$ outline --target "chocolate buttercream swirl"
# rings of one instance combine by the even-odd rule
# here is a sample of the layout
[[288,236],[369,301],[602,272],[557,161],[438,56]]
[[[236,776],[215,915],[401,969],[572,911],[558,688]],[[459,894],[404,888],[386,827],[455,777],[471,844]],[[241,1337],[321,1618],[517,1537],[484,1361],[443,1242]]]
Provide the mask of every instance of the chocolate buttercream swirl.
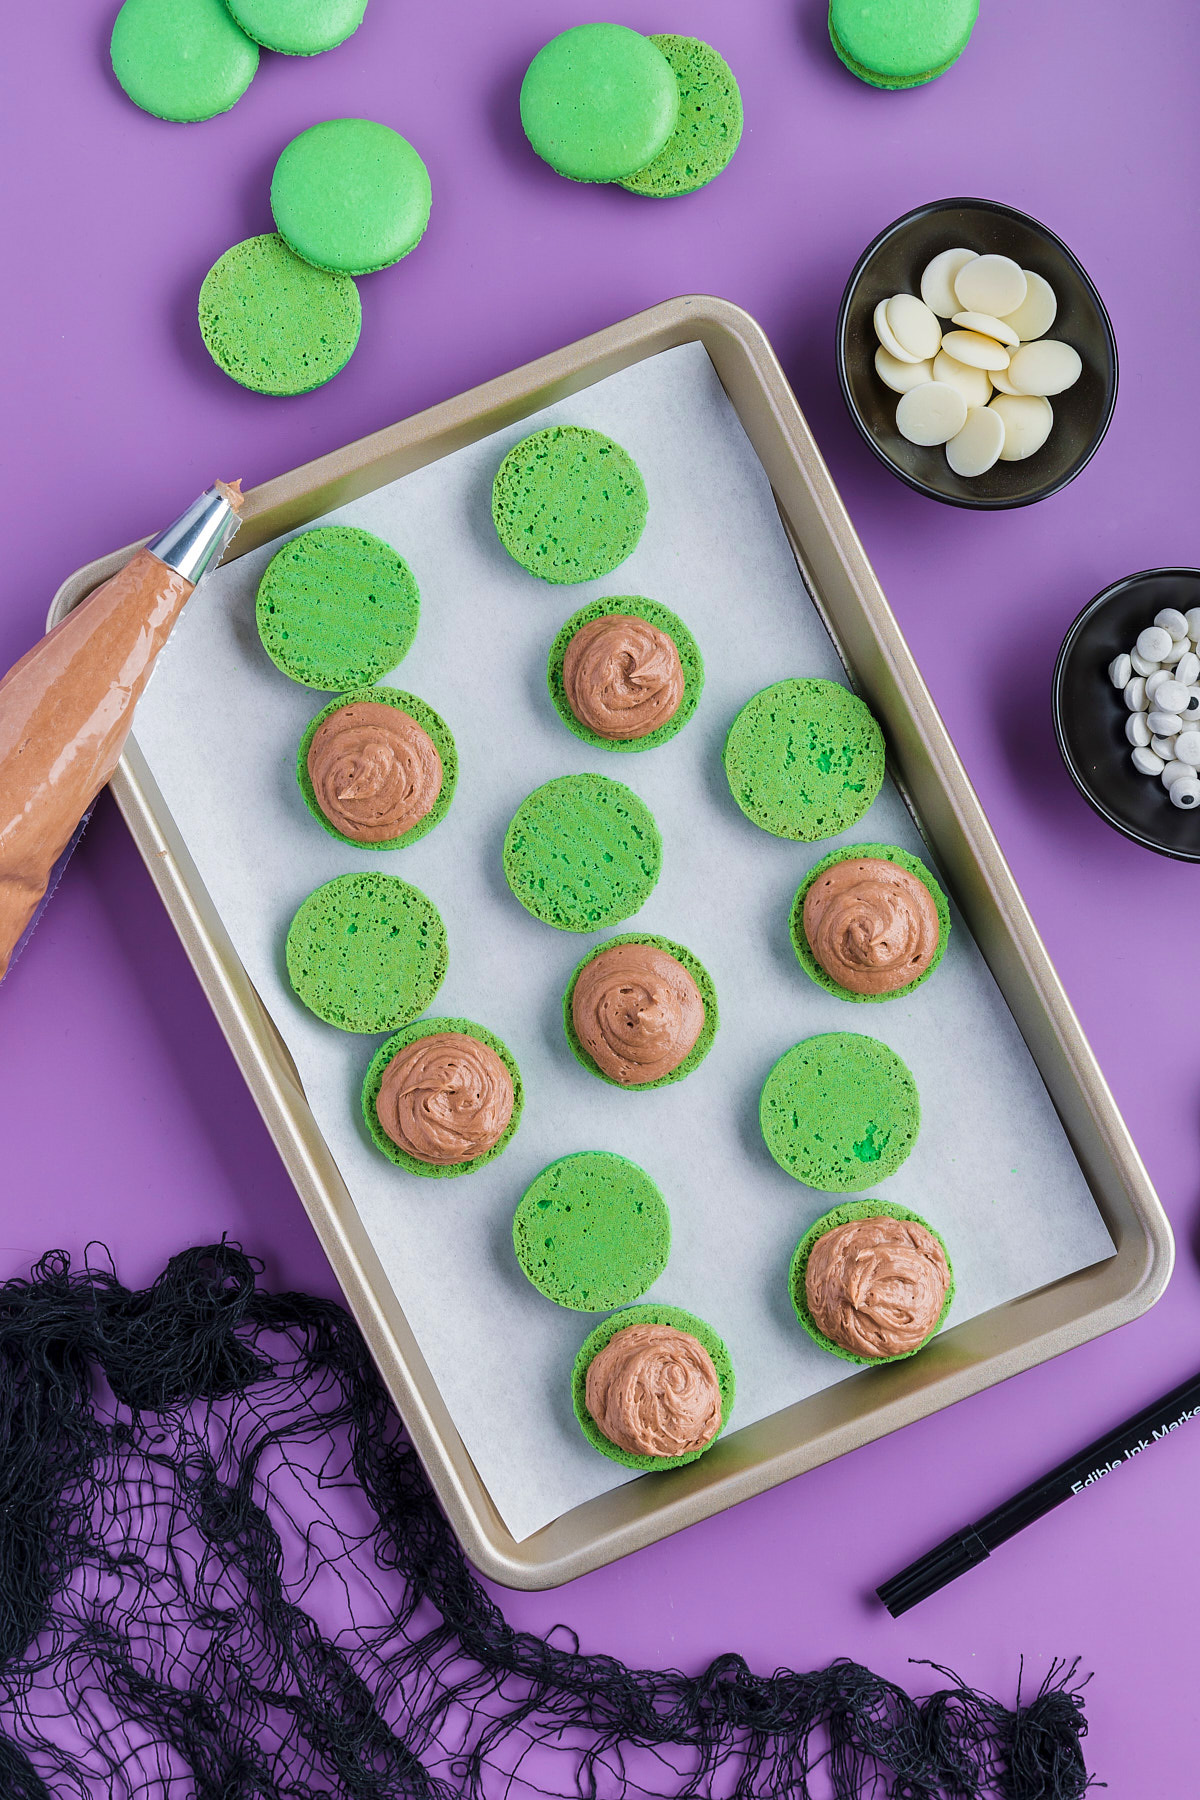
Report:
[[950,1274],[944,1251],[934,1235],[918,1222],[882,1216],[836,1226],[818,1238],[810,1253],[804,1282],[808,1309],[819,1330],[841,1348],[868,1359],[894,1356],[915,1350],[935,1329],[949,1287]]
[[696,1337],[677,1328],[641,1322],[618,1331],[591,1361],[586,1373],[585,1407],[605,1438],[630,1454],[670,1458],[700,1450],[713,1440],[721,1426],[722,1406],[717,1374],[710,1355]]
[[937,952],[940,926],[936,904],[925,883],[907,870],[882,858],[848,858],[829,867],[810,885],[803,904],[803,931],[816,960],[835,983],[852,993],[868,995],[891,993],[917,979],[930,965]]
[[630,943],[603,949],[586,964],[576,978],[571,1003],[572,1021],[580,1042],[602,1072],[621,1085],[650,1083],[669,1075],[688,1057],[705,1024],[705,1004],[693,976],[675,957],[653,945]]
[[504,1061],[489,1045],[463,1032],[440,1032],[415,1039],[393,1057],[384,1070],[375,1109],[382,1129],[399,1148],[421,1162],[443,1166],[474,1160],[494,1148],[508,1127],[514,1107],[513,1081]]
[[683,699],[685,681],[678,651],[672,638],[641,617],[614,613],[588,622],[575,633],[567,647],[562,668],[563,686],[570,709],[578,720],[602,738],[613,740],[635,740],[647,735],[671,720]]
[[442,791],[443,768],[438,749],[429,734],[403,709],[383,702],[355,701],[337,709],[324,719],[313,736],[307,756],[308,772],[319,808],[337,831],[359,843],[383,843],[402,836],[430,812]]

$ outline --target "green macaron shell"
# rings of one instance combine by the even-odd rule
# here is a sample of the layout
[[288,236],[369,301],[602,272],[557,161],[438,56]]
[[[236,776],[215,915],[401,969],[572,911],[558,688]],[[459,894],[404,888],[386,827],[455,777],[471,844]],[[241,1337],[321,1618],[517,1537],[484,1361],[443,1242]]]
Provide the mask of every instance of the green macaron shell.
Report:
[[357,345],[361,327],[361,303],[352,279],[317,269],[295,256],[274,232],[236,243],[212,266],[200,288],[198,307],[199,328],[209,353],[220,368],[243,387],[271,396],[290,396],[309,392],[327,382],[344,367]]
[[503,870],[513,894],[534,917],[561,930],[589,932],[627,919],[645,903],[661,870],[662,837],[648,808],[626,785],[602,776],[576,773],[546,782],[523,800],[507,829],[503,850]]
[[[632,1470],[661,1471],[691,1463],[707,1453],[720,1438],[728,1424],[737,1392],[732,1361],[724,1341],[706,1322],[682,1308],[649,1303],[628,1308],[609,1317],[596,1327],[584,1342],[575,1360],[572,1379],[572,1399],[576,1417],[586,1439],[603,1454]],[[713,1362],[722,1401],[722,1425],[714,1438],[701,1449],[672,1457],[657,1457],[627,1452],[604,1436],[586,1408],[586,1376],[591,1362],[619,1331],[636,1324],[651,1324],[678,1329],[695,1337],[704,1347]]]
[[[310,721],[300,742],[297,758],[297,780],[304,799],[311,813],[330,835],[358,850],[369,851],[388,851],[406,847],[418,841],[445,817],[452,801],[458,773],[457,750],[450,728],[436,711],[414,695],[392,688],[373,686],[354,689],[337,697]],[[443,777],[438,799],[428,813],[401,836],[389,840],[365,843],[347,836],[338,830],[326,816],[318,803],[307,766],[308,753],[315,735],[322,723],[335,712],[354,703],[370,703],[391,705],[408,714],[432,739],[441,760]]]
[[446,932],[438,910],[423,892],[398,878],[381,872],[339,875],[310,894],[293,917],[286,939],[286,965],[293,991],[319,1018],[346,1031],[370,1033],[397,1030],[426,1009],[441,986],[448,964]]
[[535,152],[560,174],[579,182],[605,183],[619,180],[650,164],[668,142],[679,113],[679,87],[669,61],[652,40],[625,26],[599,22],[569,28],[544,46],[530,64],[521,87],[520,109],[523,128]]
[[361,23],[365,12],[366,0],[226,0],[230,13],[245,32],[259,44],[281,54],[311,56],[334,48],[353,34]]
[[[683,621],[667,607],[641,596],[618,596],[592,602],[572,615],[557,634],[549,653],[547,679],[551,697],[562,720],[577,737],[597,748],[621,752],[636,752],[656,747],[672,739],[694,715],[704,684],[704,665],[698,645]],[[607,616],[632,616],[642,619],[673,639],[684,675],[684,690],[680,704],[669,720],[641,738],[617,740],[602,737],[576,717],[568,701],[563,680],[563,666],[569,644],[583,625]]]
[[516,1259],[530,1282],[549,1300],[572,1310],[598,1312],[626,1305],[644,1293],[662,1273],[668,1261],[671,1239],[669,1210],[658,1188],[642,1168],[613,1152],[597,1151],[569,1154],[544,1168],[526,1190],[514,1214],[512,1233]]
[[555,426],[533,433],[507,452],[493,483],[492,514],[498,535],[506,551],[529,572],[554,584],[571,584],[604,577],[626,560],[640,540],[648,512],[645,484],[635,462],[622,447],[604,433],[576,426]]
[[792,1047],[775,1063],[763,1087],[760,1102],[760,1124],[768,1150],[783,1170],[810,1187],[831,1192],[857,1192],[897,1172],[916,1143],[920,1125],[920,1101],[913,1076],[899,1056],[876,1038],[852,1033],[827,1033],[811,1037]]
[[[923,863],[898,846],[872,843],[845,847],[830,853],[808,872],[796,893],[790,919],[791,940],[798,960],[812,980],[840,999],[849,1002],[884,1002],[910,995],[935,972],[946,951],[951,925],[947,898],[936,879]],[[858,994],[841,987],[817,961],[811,950],[804,930],[803,917],[805,899],[814,882],[830,868],[841,862],[865,858],[884,860],[896,865],[921,881],[934,901],[939,923],[938,944],[929,966],[914,980],[890,992],[875,994]]]
[[680,94],[678,123],[661,152],[649,165],[622,180],[619,184],[635,193],[651,197],[673,197],[694,192],[713,180],[727,166],[738,146],[742,134],[743,112],[740,91],[731,70],[715,49],[698,39],[670,34],[654,34],[649,40],[664,53],[676,76]]
[[390,127],[372,120],[348,118],[321,122],[296,136],[282,151],[275,166],[270,191],[272,212],[279,232],[296,254],[319,268],[360,276],[386,267],[406,256],[417,245],[428,223],[431,201],[430,181],[424,162],[411,144]]
[[829,33],[836,55],[855,76],[872,86],[896,90],[922,85],[947,71],[967,46],[978,14],[979,0],[829,0]]
[[387,543],[363,529],[346,526],[322,526],[302,533],[286,542],[268,564],[257,589],[256,615],[260,637],[269,656],[284,673],[301,684],[330,692],[369,686],[401,661],[413,643],[419,619],[419,588],[405,560]]
[[729,730],[722,755],[733,798],[749,819],[775,836],[808,842],[837,834],[856,825],[875,800],[883,781],[885,760],[883,734],[865,704],[838,683],[822,679],[786,679],[759,691],[740,711]]
[[[452,1178],[471,1173],[497,1158],[507,1147],[519,1125],[524,1096],[523,1083],[514,1057],[504,1042],[482,1025],[462,1018],[444,1017],[419,1020],[396,1033],[377,1050],[367,1070],[362,1091],[363,1117],[374,1143],[393,1163],[411,1173],[426,1178]],[[385,1133],[379,1122],[376,1107],[384,1073],[391,1059],[415,1040],[440,1033],[457,1033],[475,1038],[493,1050],[505,1065],[512,1081],[514,1100],[510,1121],[503,1134],[491,1150],[466,1162],[444,1165],[425,1163],[405,1152]]]
[[[842,1204],[830,1210],[813,1224],[797,1246],[789,1269],[789,1291],[793,1307],[800,1322],[819,1347],[845,1361],[864,1366],[872,1366],[906,1359],[919,1353],[942,1328],[955,1294],[955,1278],[947,1247],[940,1234],[920,1215],[898,1204],[872,1199]],[[950,1279],[944,1303],[933,1329],[916,1349],[885,1357],[865,1357],[836,1344],[817,1327],[808,1307],[806,1291],[806,1272],[811,1251],[820,1237],[841,1225],[882,1216],[919,1224],[932,1234],[945,1253]]]
[[114,74],[127,95],[139,108],[163,120],[196,123],[229,110],[247,89],[258,67],[259,47],[238,27],[222,0],[124,0],[111,33],[110,52]]
[[[563,1015],[565,1035],[575,1057],[590,1074],[622,1091],[641,1092],[670,1085],[685,1078],[704,1060],[712,1046],[719,1023],[716,991],[710,975],[690,950],[672,940],[646,933],[633,932],[612,937],[590,950],[573,971],[564,996]],[[598,954],[624,944],[650,945],[675,958],[692,976],[702,997],[705,1013],[704,1025],[688,1056],[670,1073],[653,1081],[638,1083],[619,1083],[600,1069],[579,1039],[572,1016],[572,1003],[576,984],[582,972]]]

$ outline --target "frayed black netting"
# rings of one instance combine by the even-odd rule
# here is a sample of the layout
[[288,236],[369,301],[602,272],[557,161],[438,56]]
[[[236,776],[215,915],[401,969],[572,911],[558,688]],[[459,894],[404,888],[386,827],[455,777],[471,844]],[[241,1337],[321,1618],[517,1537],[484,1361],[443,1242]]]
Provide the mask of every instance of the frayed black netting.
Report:
[[455,1800],[545,1794],[612,1800],[638,1795],[804,1800],[931,1799],[1075,1800],[1090,1786],[1079,1743],[1085,1729],[1076,1665],[1056,1665],[1035,1699],[1013,1711],[957,1682],[921,1701],[849,1660],[810,1674],[754,1675],[739,1655],[720,1656],[699,1678],[629,1669],[608,1656],[585,1656],[561,1627],[547,1641],[510,1627],[467,1565],[401,1429],[354,1322],[333,1302],[260,1291],[249,1257],[227,1243],[178,1255],[151,1288],[133,1293],[103,1268],[73,1272],[61,1252],[0,1287],[0,1798],[17,1800]]

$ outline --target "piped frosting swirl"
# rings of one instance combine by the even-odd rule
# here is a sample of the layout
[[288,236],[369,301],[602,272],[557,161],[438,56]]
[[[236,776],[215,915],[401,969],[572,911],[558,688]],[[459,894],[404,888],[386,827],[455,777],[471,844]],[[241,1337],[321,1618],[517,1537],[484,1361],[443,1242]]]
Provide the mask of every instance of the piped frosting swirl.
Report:
[[678,651],[672,638],[644,619],[633,615],[613,614],[586,622],[572,637],[566,649],[562,670],[563,689],[573,715],[602,739],[629,741],[646,736],[672,719],[684,696],[685,679]]
[[402,836],[430,812],[442,791],[443,766],[436,744],[420,724],[401,708],[384,702],[354,701],[329,714],[314,733],[307,755],[307,768],[318,806],[335,829],[346,837],[363,844],[387,842]]
[[718,1433],[723,1415],[717,1374],[709,1353],[696,1337],[677,1328],[650,1323],[636,1323],[617,1332],[592,1360],[586,1372],[585,1406],[598,1428],[611,1443],[633,1455],[672,1457],[703,1449]]
[[571,1000],[572,1023],[579,1040],[599,1069],[613,1081],[626,1086],[650,1083],[668,1076],[687,1058],[703,1029],[706,1015],[703,997],[692,975],[675,957],[651,944],[626,943],[600,950],[577,974]]
[[493,1149],[508,1127],[515,1104],[512,1077],[502,1058],[487,1044],[464,1032],[440,1032],[417,1038],[393,1056],[383,1073],[375,1109],[381,1128],[399,1148],[419,1161],[443,1167],[473,1160]]
[[936,1327],[951,1280],[944,1250],[930,1231],[917,1222],[881,1216],[848,1222],[821,1235],[810,1251],[805,1277],[805,1292],[809,1313],[820,1331],[841,1348],[868,1359],[903,1355],[918,1348]]
[[936,904],[924,882],[907,870],[883,858],[847,858],[828,867],[808,889],[803,906],[803,929],[814,958],[836,984],[854,994],[868,995],[889,994],[919,978],[929,967],[937,953],[940,927]]

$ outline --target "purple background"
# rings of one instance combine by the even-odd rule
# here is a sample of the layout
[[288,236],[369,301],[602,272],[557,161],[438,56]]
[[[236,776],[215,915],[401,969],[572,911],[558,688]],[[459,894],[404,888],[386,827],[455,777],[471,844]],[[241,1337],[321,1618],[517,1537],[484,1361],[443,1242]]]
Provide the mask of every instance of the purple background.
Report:
[[[695,1671],[715,1652],[738,1649],[761,1671],[849,1654],[920,1688],[907,1657],[932,1657],[1011,1697],[1020,1653],[1036,1679],[1052,1655],[1081,1653],[1091,1668],[1089,1758],[1114,1794],[1173,1800],[1195,1791],[1196,1494],[1200,1485],[1200,1424],[1180,1432],[1023,1535],[976,1572],[896,1624],[870,1600],[871,1588],[913,1556],[1195,1369],[1200,1361],[1197,1248],[1199,1054],[1197,871],[1147,854],[1108,831],[1072,790],[1052,744],[1047,693],[1056,644],[1085,600],[1125,572],[1197,561],[1195,419],[1200,340],[1194,328],[1197,10],[1190,0],[987,0],[968,52],[944,80],[905,95],[860,86],[831,57],[821,0],[608,2],[607,17],[709,37],[732,63],[745,99],[747,134],[730,170],[700,196],[661,203],[560,181],[525,148],[516,116],[520,73],[542,41],[591,11],[559,0],[371,0],[360,34],[332,55],[310,60],[269,57],[234,111],[202,126],[165,125],[134,110],[113,82],[105,54],[114,0],[39,0],[6,19],[3,79],[6,401],[1,669],[29,646],[57,584],[80,563],[161,525],[216,474],[255,483],[670,295],[705,290],[746,306],[772,338],[1172,1217],[1181,1256],[1168,1296],[1142,1321],[554,1594],[502,1597],[510,1618],[541,1630],[565,1619],[589,1649]],[[268,1281],[334,1292],[331,1274],[116,811],[106,798],[47,918],[0,1000],[0,1274],[22,1271],[46,1247],[106,1240],[125,1280],[149,1279],[175,1249],[228,1231],[266,1259]],[[1026,208],[1069,241],[1108,301],[1122,356],[1122,390],[1108,442],[1072,488],[1031,511],[972,516],[922,500],[886,474],[854,433],[836,390],[832,344],[836,303],[853,260],[879,228],[917,203],[961,192]],[[239,237],[269,229],[268,176],[283,143],[319,118],[363,114],[399,127],[428,160],[435,198],[429,235],[407,263],[362,281],[364,335],[351,365],[323,391],[293,400],[267,400],[236,388],[209,363],[195,327],[195,293],[210,262]]]

